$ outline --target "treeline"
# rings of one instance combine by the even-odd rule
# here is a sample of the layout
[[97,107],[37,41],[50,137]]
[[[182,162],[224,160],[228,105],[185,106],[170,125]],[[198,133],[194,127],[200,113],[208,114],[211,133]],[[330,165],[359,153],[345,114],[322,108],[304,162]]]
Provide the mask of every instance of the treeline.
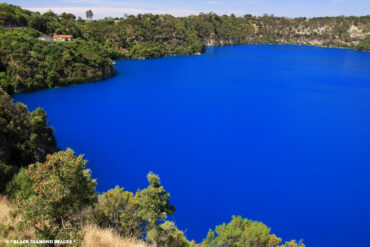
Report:
[[[168,15],[155,15],[151,14],[127,15],[121,18],[107,18],[100,20],[88,21],[68,13],[56,14],[50,11],[43,14],[28,11],[16,6],[5,4],[0,4],[0,26],[14,25],[25,26],[27,28],[0,28],[0,85],[9,93],[29,91],[42,88],[64,86],[72,84],[103,79],[115,74],[111,59],[124,58],[151,58],[172,55],[187,55],[204,52],[205,45],[212,46],[242,44],[300,44],[350,48],[362,50],[370,50],[370,16],[356,17],[326,17],[309,19],[305,18],[286,18],[267,15],[260,17],[248,15],[241,17],[214,14],[210,13],[178,18]],[[72,34],[75,41],[67,42],[47,42],[36,39],[43,34]]]

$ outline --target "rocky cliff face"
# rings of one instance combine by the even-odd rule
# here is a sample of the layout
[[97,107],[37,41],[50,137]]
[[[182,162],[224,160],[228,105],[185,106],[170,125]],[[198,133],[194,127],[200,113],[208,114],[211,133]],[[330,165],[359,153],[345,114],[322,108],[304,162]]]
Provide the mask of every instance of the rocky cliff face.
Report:
[[274,17],[242,17],[236,18],[222,16],[222,17],[206,19],[213,29],[203,33],[200,30],[200,35],[206,46],[217,46],[237,44],[296,44],[335,47],[342,47],[355,48],[360,44],[370,39],[370,16],[360,17],[328,17],[308,19],[304,18],[297,18],[293,19]]

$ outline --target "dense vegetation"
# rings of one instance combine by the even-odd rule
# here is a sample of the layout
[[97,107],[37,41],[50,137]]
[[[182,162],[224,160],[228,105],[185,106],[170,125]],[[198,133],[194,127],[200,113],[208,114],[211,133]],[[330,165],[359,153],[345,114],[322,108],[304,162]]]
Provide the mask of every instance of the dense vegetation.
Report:
[[[203,52],[205,45],[262,44],[301,44],[352,48],[362,50],[370,50],[370,16],[356,17],[326,17],[309,19],[305,18],[285,18],[266,15],[259,17],[248,15],[241,17],[214,14],[210,13],[178,18],[168,15],[140,14],[136,16],[126,15],[121,18],[107,18],[100,20],[85,20],[72,14],[64,13],[58,15],[50,11],[43,14],[28,11],[12,5],[0,4],[0,26],[26,26],[22,28],[0,28],[0,85],[9,93],[35,90],[42,88],[63,86],[106,78],[114,74],[114,70],[111,59],[122,58],[150,58],[171,55],[188,55]],[[49,35],[58,34],[72,34],[75,41],[67,42],[51,42],[41,41],[36,38],[43,34]]]
[[0,26],[26,26],[29,18],[31,15],[31,11],[25,10],[17,6],[5,4],[6,3],[0,3]]
[[13,103],[13,101],[0,87],[0,192],[4,190],[6,182],[10,180],[13,174],[18,171],[19,168],[38,161],[44,161],[46,155],[56,151],[56,141],[53,134],[53,130],[49,127],[49,123],[46,119],[46,113],[40,108],[39,108],[32,112],[28,111],[26,106],[20,103]]
[[114,69],[109,55],[105,49],[100,49],[100,45],[95,42],[78,39],[72,42],[44,42],[37,39],[40,33],[33,29],[9,29],[0,31],[0,51],[1,55],[0,68],[0,84],[8,93],[27,91],[50,87],[58,87],[78,83],[106,78],[114,73]]

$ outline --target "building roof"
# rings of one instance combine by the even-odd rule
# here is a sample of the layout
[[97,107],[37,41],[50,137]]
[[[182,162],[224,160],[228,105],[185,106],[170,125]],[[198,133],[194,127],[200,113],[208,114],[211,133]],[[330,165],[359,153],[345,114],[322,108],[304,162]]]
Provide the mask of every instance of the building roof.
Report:
[[54,38],[61,37],[66,38],[70,38],[73,36],[71,35],[53,35]]

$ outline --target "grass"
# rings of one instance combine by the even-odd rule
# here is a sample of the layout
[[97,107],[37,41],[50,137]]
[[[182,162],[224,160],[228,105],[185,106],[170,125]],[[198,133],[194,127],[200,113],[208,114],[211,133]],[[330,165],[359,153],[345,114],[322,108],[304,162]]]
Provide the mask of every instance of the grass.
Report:
[[[133,239],[123,238],[112,229],[102,229],[96,226],[92,225],[84,226],[85,235],[81,245],[83,247],[150,247],[145,242]],[[21,232],[18,232],[15,227],[19,219],[12,219],[10,215],[11,208],[11,204],[5,197],[0,195],[0,247],[6,247],[5,241],[12,239],[18,239],[22,240],[29,239],[37,239],[33,231],[29,230]]]
[[85,236],[81,246],[84,247],[148,247],[149,245],[142,241],[124,238],[121,237],[111,229],[102,229],[96,226],[90,225],[84,228],[85,232]]
[[12,221],[11,217],[10,216],[10,210],[11,208],[9,203],[6,197],[0,195],[0,224],[2,224],[6,225],[11,223]]

